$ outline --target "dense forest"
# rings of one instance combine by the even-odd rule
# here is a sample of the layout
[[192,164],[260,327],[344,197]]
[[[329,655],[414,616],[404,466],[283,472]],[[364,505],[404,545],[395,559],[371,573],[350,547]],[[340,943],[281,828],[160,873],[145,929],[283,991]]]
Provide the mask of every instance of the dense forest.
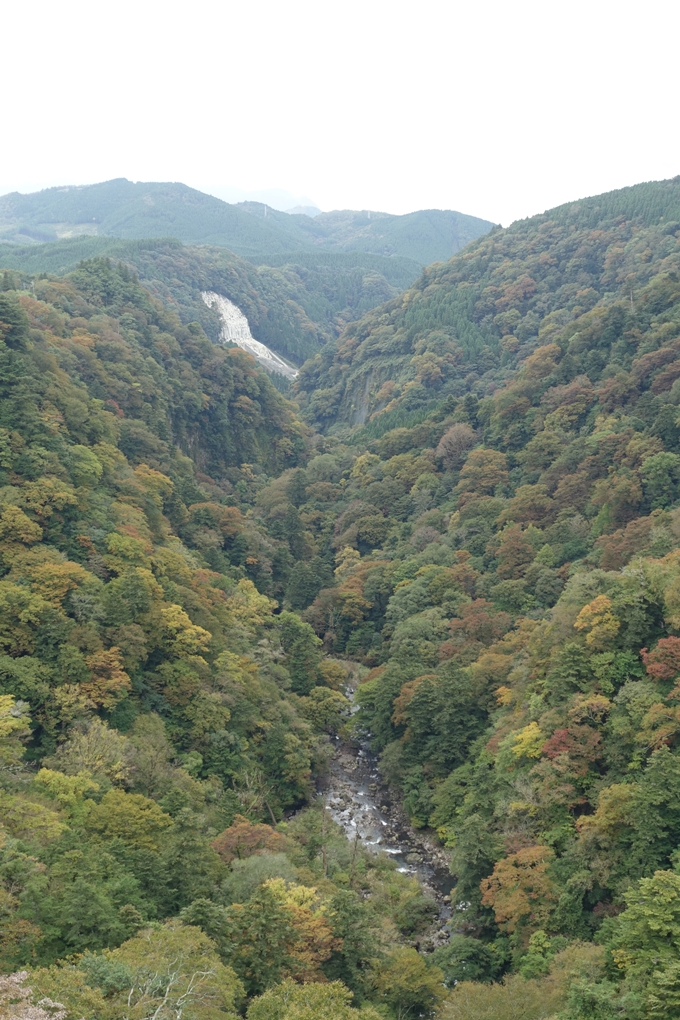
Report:
[[[280,1020],[441,1017],[459,1020],[642,1020],[677,1017],[680,988],[680,177],[574,203],[491,234],[423,273],[415,286],[349,325],[304,365],[294,402],[286,400],[243,352],[213,345],[199,321],[183,323],[167,293],[149,294],[126,260],[91,259],[63,277],[29,278],[8,268],[1,279],[0,642],[2,967],[0,1002],[70,1020],[234,1016]],[[367,736],[414,826],[432,831],[450,855],[455,884],[448,942],[430,954],[416,951],[433,903],[387,859],[347,842],[314,790],[332,755],[332,737]],[[349,671],[359,678],[356,714],[347,701]]]
[[279,264],[273,255],[269,265],[255,266],[223,248],[190,246],[171,240],[122,241],[100,238],[82,238],[25,247],[7,245],[0,247],[0,265],[17,273],[16,285],[28,285],[31,274],[63,275],[91,258],[108,258],[132,267],[142,283],[152,294],[174,308],[183,323],[199,322],[210,339],[218,342],[222,325],[216,312],[206,306],[200,292],[216,291],[235,303],[246,314],[254,338],[299,365],[338,336],[348,323],[400,293],[420,274],[420,266],[412,260],[359,253],[294,252]]

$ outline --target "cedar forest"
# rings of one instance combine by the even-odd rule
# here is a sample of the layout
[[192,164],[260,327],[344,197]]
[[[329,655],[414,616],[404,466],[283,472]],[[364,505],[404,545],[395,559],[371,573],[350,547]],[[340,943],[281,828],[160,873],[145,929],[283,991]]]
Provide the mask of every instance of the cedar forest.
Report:
[[[291,392],[281,393],[247,353],[212,341],[185,298],[171,300],[173,273],[156,289],[124,258],[88,258],[64,275],[9,268],[0,273],[0,981],[0,1015],[71,1020],[213,1020],[245,1016],[250,1020],[492,1020],[641,1020],[680,1017],[680,177],[573,203],[480,237],[447,262],[430,265],[409,289],[329,330],[327,308],[305,311],[325,345],[312,349]],[[417,950],[434,908],[417,881],[346,838],[315,791],[329,766],[335,738],[369,736],[383,775],[416,828],[430,831],[448,852],[454,884],[449,939],[429,954]],[[350,713],[350,677],[359,711]]]

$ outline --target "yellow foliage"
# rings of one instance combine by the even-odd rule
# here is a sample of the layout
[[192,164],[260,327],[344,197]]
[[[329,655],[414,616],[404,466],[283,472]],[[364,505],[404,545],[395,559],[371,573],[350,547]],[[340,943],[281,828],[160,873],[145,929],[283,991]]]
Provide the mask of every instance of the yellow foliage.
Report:
[[158,849],[160,836],[173,825],[172,818],[168,815],[153,801],[140,794],[128,794],[121,790],[111,790],[104,796],[99,804],[94,804],[89,813],[86,823],[87,829],[107,840],[118,838],[130,845],[154,851]]
[[253,582],[242,578],[238,583],[236,591],[231,594],[227,600],[227,608],[232,619],[248,629],[253,630],[262,625],[272,614],[273,609],[277,606],[276,602],[259,593]]
[[160,612],[169,642],[173,650],[180,656],[200,654],[208,650],[209,645],[212,635],[204,628],[194,625],[182,607],[176,604],[168,604],[161,607]]
[[349,546],[345,546],[340,552],[336,554],[336,561],[337,565],[334,572],[338,584],[341,584],[349,578],[356,567],[360,566],[361,558],[360,553],[355,549]]
[[245,687],[249,687],[253,680],[257,677],[258,669],[257,664],[251,659],[246,656],[236,654],[228,650],[224,650],[216,660],[216,666],[220,672],[227,675],[229,680],[237,682]]
[[[34,782],[44,791],[47,796],[56,801],[62,809],[72,816],[80,815],[83,811],[84,801],[87,794],[93,794],[99,791],[100,787],[87,772],[81,772],[74,776],[70,776],[58,771],[43,768],[38,772]],[[93,802],[89,801],[88,805]]]
[[14,696],[10,694],[0,695],[0,765],[6,766],[18,763],[23,755],[22,741],[30,735],[29,721],[25,711],[27,707],[25,703],[17,702]]
[[603,647],[615,638],[620,628],[620,623],[611,611],[612,604],[611,599],[604,595],[600,595],[582,608],[574,623],[574,628],[580,631],[586,631],[586,644],[597,647]]
[[26,508],[45,520],[49,519],[56,510],[62,510],[69,506],[76,506],[78,502],[77,498],[71,487],[54,478],[43,477],[35,481],[25,484],[21,490],[22,500]]
[[514,697],[512,689],[506,686],[500,686],[495,692],[495,697],[498,704],[502,706],[507,706],[511,704]]
[[540,757],[542,748],[545,743],[546,738],[535,721],[532,722],[515,735],[514,742],[511,749],[513,754],[517,757],[536,758]]
[[514,932],[520,924],[527,927],[540,928],[548,919],[553,904],[557,898],[552,882],[548,874],[548,867],[555,854],[549,846],[531,846],[501,860],[495,865],[492,875],[480,883],[483,904],[493,908],[497,924],[508,933]]
[[113,647],[108,650],[100,650],[86,657],[86,663],[91,672],[91,681],[79,685],[81,690],[97,708],[111,709],[131,687],[130,678],[123,668],[120,651],[117,647]]
[[0,649],[14,656],[34,652],[35,630],[45,615],[53,611],[52,606],[37,594],[22,586],[18,586],[7,580],[1,580],[0,585]]
[[7,543],[30,545],[40,541],[42,537],[42,528],[28,517],[20,507],[12,505],[6,507],[0,516],[0,539]]
[[0,792],[0,814],[4,826],[13,838],[35,842],[44,845],[60,837],[67,828],[59,813],[37,802],[7,793]]
[[633,784],[613,784],[600,791],[597,810],[593,815],[580,817],[577,822],[577,828],[583,838],[593,834],[613,841],[622,829],[631,824],[633,807],[636,797],[637,787]]
[[577,723],[587,722],[599,724],[612,708],[612,701],[600,694],[578,694],[574,698],[568,713],[570,720]]
[[292,955],[297,962],[296,975],[301,980],[317,980],[323,976],[319,969],[321,964],[330,957],[333,950],[341,947],[343,941],[333,936],[331,926],[318,903],[318,897],[316,888],[293,884],[287,885],[282,878],[268,880],[265,884],[279,902],[290,910],[292,923],[296,930],[298,938],[292,950]]
[[312,910],[318,903],[318,894],[316,888],[292,883],[287,884],[283,878],[273,878],[264,883],[279,902],[287,906],[295,906]]
[[68,560],[56,550],[41,546],[30,550],[23,550],[13,557],[11,569],[7,579],[15,582],[28,581],[33,591],[47,602],[56,608],[61,608],[64,599],[68,592],[89,581],[95,581],[94,576],[79,564]]

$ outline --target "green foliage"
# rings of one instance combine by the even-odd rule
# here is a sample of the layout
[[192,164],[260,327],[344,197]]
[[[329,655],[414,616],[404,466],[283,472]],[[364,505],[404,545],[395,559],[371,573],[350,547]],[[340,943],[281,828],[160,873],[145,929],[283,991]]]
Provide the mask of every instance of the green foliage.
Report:
[[352,995],[340,982],[321,984],[312,983],[300,986],[288,979],[253,1001],[248,1010],[248,1020],[311,1020],[315,1018],[322,1020],[376,1020],[381,1015],[371,1008],[359,1010],[351,1007]]
[[4,197],[0,206],[0,232],[13,242],[45,241],[56,237],[55,224],[79,226],[79,232],[127,238],[174,237],[195,243],[220,245],[261,262],[284,253],[306,248],[301,258],[317,247],[346,251],[360,251],[408,257],[421,265],[450,257],[470,240],[491,228],[490,222],[448,210],[429,210],[398,216],[383,213],[335,212],[311,217],[280,212],[255,201],[233,205],[180,184],[134,183],[121,178],[82,188],[55,188],[28,195],[11,194]]

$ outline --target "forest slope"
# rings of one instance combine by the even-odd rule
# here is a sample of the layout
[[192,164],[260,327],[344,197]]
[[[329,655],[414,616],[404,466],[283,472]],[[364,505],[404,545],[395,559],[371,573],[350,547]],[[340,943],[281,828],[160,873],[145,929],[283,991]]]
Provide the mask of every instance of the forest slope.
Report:
[[[413,1008],[430,1014],[445,995],[441,975],[407,943],[432,920],[433,903],[389,861],[351,846],[314,798],[314,781],[329,756],[329,738],[343,726],[349,704],[341,691],[345,669],[325,657],[311,627],[280,605],[295,567],[294,555],[308,556],[307,538],[284,527],[280,537],[259,527],[251,512],[258,492],[312,458],[315,439],[247,353],[211,344],[198,322],[186,323],[141,286],[128,266],[94,258],[61,279],[6,280],[0,301],[0,965],[0,993],[0,1017],[72,1020],[235,1018],[248,1007],[252,1019],[298,1015],[292,1005],[340,1020],[378,1020]],[[285,822],[282,816],[312,804]]]
[[[177,936],[221,973],[225,1014],[245,986],[252,1020],[315,1014],[351,1020],[324,980],[340,978],[369,1011],[473,1020],[522,1016],[530,1020],[669,1020],[677,1012],[680,924],[680,178],[577,203],[492,234],[443,266],[430,267],[413,290],[364,317],[304,367],[305,414],[326,432],[309,430],[242,352],[211,347],[199,324],[183,324],[137,283],[127,267],[94,260],[63,280],[33,279],[0,297],[4,343],[1,507],[0,639],[4,642],[3,790],[7,833],[2,851],[7,963],[86,953],[82,960],[31,975],[45,995],[66,987],[78,1016],[113,1016],[147,939],[168,960]],[[322,806],[273,829],[285,808],[304,804],[327,744],[348,719],[341,663],[351,660],[360,674],[354,726],[370,740],[415,826],[429,826],[450,851],[456,884],[450,941],[427,957],[414,951],[432,906],[380,857],[371,861],[334,834]],[[71,924],[70,903],[88,903],[85,926]],[[367,411],[363,426],[351,404],[358,387]],[[21,741],[44,772],[21,764]]]
[[[358,726],[381,755],[382,773],[399,789],[414,824],[432,827],[451,850],[456,885],[450,943],[433,954],[453,988],[442,1015],[471,1020],[487,1017],[645,1018],[673,1016],[680,956],[680,613],[680,219],[678,178],[573,204],[490,235],[444,265],[429,268],[413,290],[348,327],[338,343],[305,366],[308,419],[327,424],[326,452],[292,473],[290,485],[272,481],[255,499],[263,525],[273,530],[294,511],[317,551],[287,587],[287,596],[334,654],[354,656],[373,669],[358,689]],[[591,970],[556,1005],[552,999],[561,953],[590,953]],[[336,562],[333,583],[324,585],[320,568],[327,548]],[[360,397],[367,408],[367,424],[352,427]]]
[[[221,247],[189,246],[173,240],[120,241],[108,238],[88,237],[27,246],[0,245],[0,268],[27,274],[45,273],[60,276],[75,269],[82,260],[107,256],[134,268],[145,287],[175,309],[183,322],[199,321],[210,338],[217,342],[222,327],[217,314],[206,306],[201,297],[201,291],[216,291],[234,302],[246,315],[254,338],[299,364],[341,333],[346,324],[408,287],[421,270],[413,260],[360,253],[302,252],[290,253],[277,266],[255,266]],[[8,278],[10,284],[15,280],[11,272]]]
[[299,382],[299,395],[311,421],[324,428],[334,423],[353,425],[375,419],[375,429],[397,424],[449,394],[459,395],[470,389],[480,394],[493,391],[538,344],[546,342],[590,311],[602,312],[624,295],[634,303],[634,292],[663,270],[664,260],[675,251],[675,233],[680,217],[680,179],[641,185],[564,206],[489,234],[444,265],[430,266],[408,292],[348,327],[335,348],[328,348],[307,366]]

